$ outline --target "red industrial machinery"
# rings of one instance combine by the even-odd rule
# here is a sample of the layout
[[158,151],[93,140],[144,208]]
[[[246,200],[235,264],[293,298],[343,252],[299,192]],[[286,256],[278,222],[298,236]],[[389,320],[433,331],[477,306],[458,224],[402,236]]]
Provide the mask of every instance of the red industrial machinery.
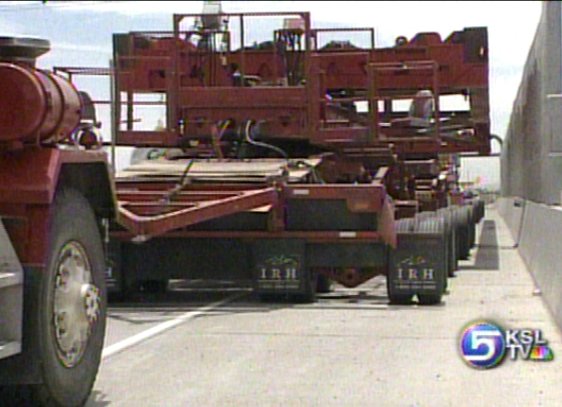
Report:
[[[136,32],[114,35],[114,60],[111,68],[60,67],[53,73],[34,69],[34,59],[49,49],[47,41],[3,38],[0,42],[0,247],[0,385],[18,384],[44,402],[66,405],[82,404],[92,388],[100,358],[105,320],[105,273],[111,289],[124,293],[165,290],[171,278],[222,278],[252,281],[259,297],[281,296],[312,302],[318,292],[329,292],[332,280],[353,288],[379,274],[386,275],[390,303],[410,303],[415,295],[421,304],[439,304],[459,259],[467,258],[474,241],[474,226],[483,215],[482,203],[463,204],[457,178],[458,153],[488,154],[490,150],[488,91],[488,49],[486,28],[471,28],[455,32],[443,41],[437,33],[422,33],[409,40],[400,36],[393,47],[376,48],[373,29],[313,29],[308,12],[174,15],[171,32]],[[151,147],[150,156],[111,177],[101,149],[95,105],[110,104],[112,115],[112,146]],[[110,78],[111,100],[93,100],[70,83],[84,74]],[[248,46],[246,29],[251,19],[263,28],[269,18],[282,24],[265,41]],[[366,34],[370,45],[363,47],[335,39],[322,45],[322,36]],[[148,107],[163,113],[163,125],[155,129],[138,128],[139,121],[155,115]],[[464,102],[463,108],[444,108],[451,96]]]
[[105,260],[101,230],[115,214],[111,182],[105,153],[101,151],[86,151],[79,141],[93,131],[83,120],[81,95],[70,82],[52,73],[34,68],[35,59],[49,50],[49,41],[34,39],[1,37],[0,42],[0,203],[0,400],[22,405],[35,404],[74,406],[85,403],[95,380],[100,360],[105,330],[106,291],[105,286]]
[[[309,13],[275,13],[174,14],[172,32],[135,32],[114,35],[113,68],[56,68],[71,79],[79,75],[107,75],[112,81],[113,145],[165,149],[165,156],[136,164],[117,175],[115,182],[119,211],[118,219],[111,227],[111,276],[115,287],[123,292],[165,289],[170,278],[251,278],[259,294],[295,294],[312,301],[317,290],[325,291],[332,279],[348,287],[356,286],[378,274],[387,274],[390,301],[400,303],[409,302],[415,294],[422,303],[439,303],[449,275],[453,275],[459,258],[467,258],[474,237],[474,225],[483,215],[482,203],[461,206],[457,171],[459,153],[486,154],[490,153],[487,29],[470,28],[455,32],[443,41],[437,33],[422,33],[409,40],[400,36],[393,47],[375,48],[373,29],[312,29]],[[247,47],[245,27],[257,20],[262,28],[269,20],[283,23],[264,41]],[[365,33],[371,45],[362,48],[347,41],[333,41],[321,46],[321,35]],[[163,110],[163,125],[156,129],[139,129],[137,124],[150,106]],[[443,108],[447,101],[455,97],[464,103],[463,108]]]

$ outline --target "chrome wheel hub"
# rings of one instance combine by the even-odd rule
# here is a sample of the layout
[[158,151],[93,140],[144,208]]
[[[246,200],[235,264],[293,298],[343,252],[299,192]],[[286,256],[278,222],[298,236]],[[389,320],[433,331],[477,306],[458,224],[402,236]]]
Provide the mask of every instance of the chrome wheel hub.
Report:
[[58,359],[67,367],[73,367],[80,361],[85,351],[89,337],[101,311],[101,303],[99,290],[93,283],[91,268],[85,249],[77,242],[72,241],[66,244],[60,252],[56,265],[56,270],[53,315],[53,324],[56,341]]

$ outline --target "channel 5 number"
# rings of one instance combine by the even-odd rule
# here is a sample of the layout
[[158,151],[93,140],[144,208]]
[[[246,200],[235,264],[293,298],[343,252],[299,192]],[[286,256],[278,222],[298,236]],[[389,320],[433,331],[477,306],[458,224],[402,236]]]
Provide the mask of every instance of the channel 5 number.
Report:
[[494,341],[494,337],[502,337],[501,332],[495,331],[472,331],[470,341],[472,350],[478,350],[482,344],[488,349],[487,353],[483,355],[478,354],[466,355],[467,360],[474,361],[486,361],[492,358],[497,351],[496,346],[496,341]]
[[463,357],[467,363],[476,368],[488,368],[496,366],[503,359],[505,352],[505,343],[502,330],[494,324],[490,323],[477,323],[467,328],[464,332],[461,341],[461,348]]

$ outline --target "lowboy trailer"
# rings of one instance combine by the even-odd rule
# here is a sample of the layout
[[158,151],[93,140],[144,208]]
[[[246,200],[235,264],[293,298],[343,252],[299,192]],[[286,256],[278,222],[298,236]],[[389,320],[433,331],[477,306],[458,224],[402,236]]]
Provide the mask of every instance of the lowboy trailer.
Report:
[[[50,48],[45,40],[0,38],[0,244],[0,395],[18,385],[18,390],[42,404],[81,405],[88,398],[100,363],[105,324],[107,288],[122,294],[165,290],[171,279],[216,278],[251,280],[260,298],[285,297],[300,301],[314,301],[317,293],[330,291],[332,281],[353,288],[380,274],[386,275],[390,303],[409,304],[415,296],[421,304],[439,304],[460,259],[467,258],[474,243],[475,225],[484,215],[482,202],[464,203],[458,187],[458,153],[490,154],[487,29],[471,28],[452,33],[445,41],[436,33],[422,33],[409,40],[400,36],[393,47],[376,48],[373,29],[312,29],[309,12],[174,15],[172,31],[114,34],[114,59],[110,68],[58,67],[52,73],[34,68],[35,59]],[[148,158],[114,174],[109,167],[102,145],[152,148]],[[93,100],[87,93],[78,91],[72,83],[82,75],[107,77],[111,84],[111,100]],[[283,23],[266,41],[247,46],[245,30],[252,18],[262,23],[270,18]],[[99,136],[95,106],[109,103],[112,113],[112,141],[106,144]],[[137,128],[141,108],[152,106],[164,109],[163,125],[151,130]],[[345,41],[333,41],[321,46],[321,35],[366,32],[371,45],[360,47]],[[441,108],[446,96],[462,96],[468,106],[455,110]],[[410,108],[398,108],[403,100]]]
[[[165,290],[170,279],[199,278],[252,279],[259,296],[284,295],[313,301],[316,292],[328,290],[332,280],[353,288],[379,274],[387,274],[389,301],[408,304],[415,295],[422,304],[438,304],[460,260],[467,258],[474,241],[475,225],[483,215],[482,202],[464,205],[458,185],[458,154],[486,154],[490,153],[487,28],[469,28],[453,33],[443,41],[437,33],[419,33],[410,40],[400,36],[393,47],[375,48],[373,28],[312,29],[309,12],[269,13],[175,14],[171,31],[115,34],[112,68],[60,67],[55,70],[72,80],[83,75],[107,76],[111,80],[112,100],[91,103],[110,103],[114,128],[111,145],[152,148],[151,158],[131,166],[115,175],[118,216],[110,228],[111,288],[122,293]],[[254,20],[261,26],[282,22],[265,41],[248,46],[246,29]],[[347,41],[332,41],[322,46],[321,35],[333,34],[366,33],[370,45],[361,48]],[[163,110],[161,127],[147,130],[137,127],[150,106]],[[447,98],[463,98],[464,108],[441,108]]]

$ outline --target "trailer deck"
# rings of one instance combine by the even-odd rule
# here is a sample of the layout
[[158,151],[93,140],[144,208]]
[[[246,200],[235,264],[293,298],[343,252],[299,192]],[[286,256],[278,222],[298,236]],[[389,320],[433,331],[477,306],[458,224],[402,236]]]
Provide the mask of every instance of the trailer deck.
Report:
[[[171,232],[177,237],[179,232],[184,236],[197,236],[201,231],[188,231],[190,226],[232,215],[251,212],[265,219],[262,230],[233,230],[215,231],[207,236],[217,237],[227,235],[233,237],[307,238],[319,241],[359,239],[383,240],[395,246],[392,230],[392,213],[389,206],[380,221],[387,227],[381,232],[354,230],[295,230],[287,224],[285,211],[289,201],[344,201],[347,208],[351,213],[381,213],[386,205],[384,187],[379,183],[356,186],[311,184],[316,166],[320,163],[320,159],[298,160],[284,160],[268,159],[237,161],[180,159],[173,160],[159,159],[144,161],[130,166],[116,176],[116,193],[119,204],[119,223],[128,231],[135,241],[141,241]],[[128,234],[118,232],[121,237]]]

